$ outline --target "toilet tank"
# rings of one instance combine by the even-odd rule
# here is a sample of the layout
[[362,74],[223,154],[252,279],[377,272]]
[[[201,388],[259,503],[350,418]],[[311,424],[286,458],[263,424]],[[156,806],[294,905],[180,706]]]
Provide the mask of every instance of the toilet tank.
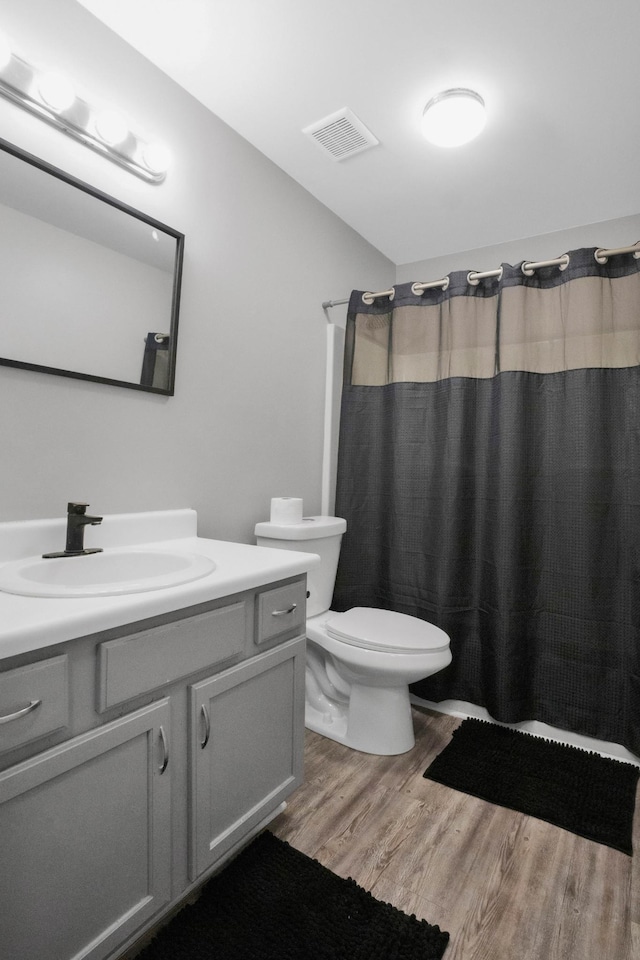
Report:
[[256,542],[258,546],[298,551],[319,554],[321,563],[308,573],[307,586],[308,593],[307,608],[307,617],[312,617],[330,609],[335,583],[342,536],[346,529],[346,520],[339,518],[322,516],[304,517],[301,522],[291,524],[273,523],[269,521],[257,523],[255,528]]

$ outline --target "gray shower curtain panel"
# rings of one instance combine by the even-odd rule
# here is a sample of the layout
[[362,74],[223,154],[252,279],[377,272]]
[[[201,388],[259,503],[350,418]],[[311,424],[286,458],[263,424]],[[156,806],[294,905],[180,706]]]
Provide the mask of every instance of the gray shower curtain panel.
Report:
[[169,384],[169,357],[170,335],[155,332],[149,332],[146,337],[140,383],[144,386],[166,390]]
[[568,269],[544,268],[526,277],[519,266],[504,265],[502,278],[470,286],[466,273],[452,273],[448,289],[413,294],[410,283],[396,287],[394,298],[363,304],[361,291],[353,292],[349,309],[339,450],[336,513],[348,520],[332,608],[340,610],[359,605],[392,609],[433,622],[450,634],[453,660],[449,668],[413,686],[413,693],[432,702],[453,698],[483,706],[500,722],[539,720],[567,730],[623,744],[640,756],[640,262],[628,253],[597,264],[593,250],[571,251]]

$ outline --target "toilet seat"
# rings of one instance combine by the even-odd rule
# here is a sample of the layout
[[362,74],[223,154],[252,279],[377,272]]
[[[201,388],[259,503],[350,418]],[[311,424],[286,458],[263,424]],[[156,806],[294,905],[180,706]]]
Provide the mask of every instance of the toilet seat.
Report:
[[326,621],[325,628],[328,636],[348,644],[366,649],[396,653],[416,654],[441,651],[449,647],[449,637],[437,627],[418,618],[393,611],[364,607],[355,607],[343,613],[336,614]]

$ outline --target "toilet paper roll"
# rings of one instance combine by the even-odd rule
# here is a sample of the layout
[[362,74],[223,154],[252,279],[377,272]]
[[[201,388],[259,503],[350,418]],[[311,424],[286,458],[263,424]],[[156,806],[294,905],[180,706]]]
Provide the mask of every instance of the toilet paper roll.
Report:
[[272,523],[291,524],[302,522],[303,517],[303,500],[299,498],[285,497],[271,498],[271,509],[270,520]]

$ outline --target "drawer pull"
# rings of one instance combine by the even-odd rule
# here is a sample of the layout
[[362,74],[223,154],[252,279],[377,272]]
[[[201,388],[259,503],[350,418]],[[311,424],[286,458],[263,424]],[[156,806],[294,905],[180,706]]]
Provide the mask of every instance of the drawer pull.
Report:
[[286,609],[273,611],[271,615],[274,617],[279,617],[287,615],[291,613],[297,609],[297,604],[293,603]]
[[0,716],[0,724],[7,723],[25,716],[35,710],[42,704],[42,700],[38,699],[39,700],[34,700],[24,707],[10,714],[4,716]]
[[166,770],[169,760],[169,752],[167,740],[163,726],[161,725],[159,729],[159,736],[161,741],[163,752],[163,758],[159,768],[159,774],[162,775]]
[[202,704],[201,708],[201,712],[204,722],[204,738],[200,742],[201,748],[204,749],[207,745],[209,741],[210,735],[210,719],[208,711],[205,704]]

